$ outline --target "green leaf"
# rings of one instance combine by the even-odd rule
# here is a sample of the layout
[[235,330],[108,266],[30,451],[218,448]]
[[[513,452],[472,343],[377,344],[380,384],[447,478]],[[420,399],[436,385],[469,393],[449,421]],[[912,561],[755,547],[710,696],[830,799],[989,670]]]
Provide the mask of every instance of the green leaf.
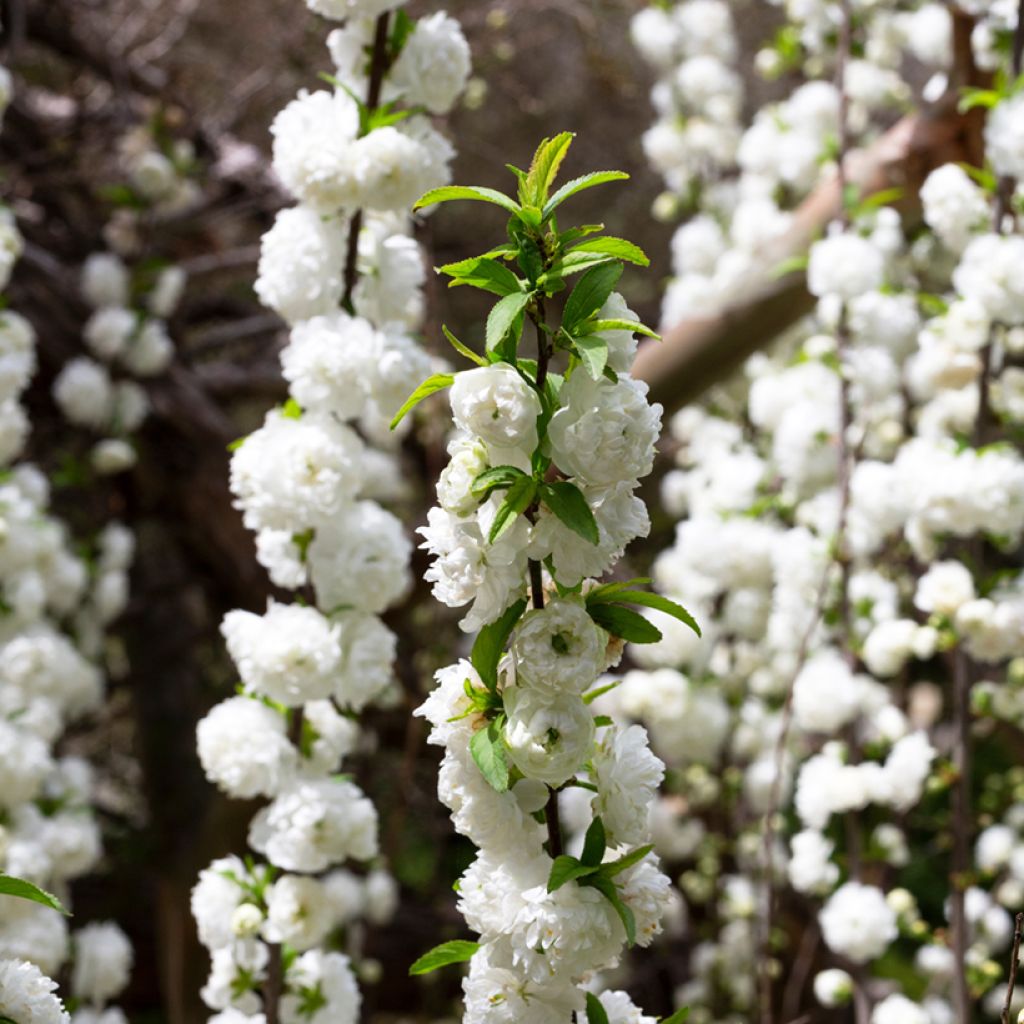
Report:
[[485,470],[478,474],[471,484],[470,491],[472,496],[480,500],[486,499],[493,490],[511,487],[518,479],[527,475],[519,468],[507,465],[503,465]]
[[512,526],[519,515],[526,511],[534,499],[537,489],[536,481],[525,474],[510,486],[503,501],[497,511],[491,527],[488,540],[492,544],[497,540]]
[[442,325],[442,330],[450,344],[461,354],[468,359],[480,366],[486,366],[490,365],[488,361],[476,353],[463,343],[457,339],[451,331],[444,325]]
[[467,961],[479,950],[479,943],[465,940],[453,940],[436,946],[414,962],[409,969],[409,974],[413,976],[426,974],[445,966]]
[[533,296],[533,292],[517,292],[506,296],[497,302],[488,315],[486,326],[486,347],[489,352],[496,349],[502,342],[513,327],[516,320],[529,303]]
[[563,132],[550,139],[544,139],[536,150],[523,186],[521,197],[523,204],[542,208],[548,198],[550,187],[574,138],[574,133]]
[[602,378],[607,364],[608,354],[608,344],[606,340],[596,335],[579,335],[574,340],[574,346],[578,357],[592,379],[596,381]]
[[587,1024],[609,1024],[609,1019],[603,1005],[597,997],[592,992],[586,992],[586,1008]]
[[503,739],[501,725],[502,719],[500,715],[475,733],[470,742],[470,750],[474,761],[486,780],[497,792],[502,793],[508,791],[510,780],[510,770]]
[[399,9],[393,13],[395,19],[390,36],[389,44],[392,60],[396,59],[404,47],[409,37],[415,29],[415,21],[403,10]]
[[514,215],[520,215],[520,206],[508,196],[494,189],[470,186],[446,186],[428,191],[414,205],[413,210],[439,203],[457,200],[474,200],[487,202],[501,207]]
[[602,820],[598,815],[593,820],[586,833],[583,848],[580,859],[583,864],[593,867],[600,867],[606,850],[606,835]]
[[573,328],[599,310],[604,304],[612,292],[622,273],[622,263],[614,262],[589,269],[580,279],[567,299],[563,312],[562,327],[571,333]]
[[961,162],[956,164],[983,189],[986,193],[991,194],[996,191],[998,184],[995,174],[989,168],[980,168],[965,162]]
[[497,668],[506,645],[509,636],[526,609],[526,599],[520,599],[512,605],[495,621],[483,627],[475,638],[470,657],[470,661],[488,688],[493,691],[497,685]]
[[582,697],[584,703],[588,705],[602,695],[616,688],[621,684],[621,680],[615,680],[609,683],[588,691]]
[[572,253],[586,252],[591,253],[605,254],[627,262],[643,267],[649,266],[650,260],[639,246],[624,239],[612,236],[606,236],[587,240],[571,248]]
[[897,187],[881,190],[865,197],[859,204],[857,208],[858,214],[869,212],[891,204],[900,200],[905,195],[905,189]]
[[583,494],[575,484],[567,481],[559,481],[543,484],[540,488],[539,496],[543,502],[559,520],[581,537],[593,544],[597,544],[600,538],[597,524],[592,512]]
[[228,444],[225,449],[229,452],[234,452],[241,448],[250,435],[246,435],[236,439]]
[[542,279],[546,284],[553,280],[569,274],[577,273],[595,266],[617,262],[617,258],[603,253],[569,252],[555,262],[549,271]]
[[554,892],[570,881],[594,874],[597,869],[594,865],[587,865],[573,857],[566,855],[560,855],[554,859],[546,888],[549,893]]
[[289,398],[280,409],[282,417],[296,420],[301,419],[303,410],[300,404],[293,398]]
[[630,175],[620,171],[602,171],[587,174],[571,180],[559,188],[543,206],[543,219],[547,220],[553,211],[566,200],[581,191],[609,182],[628,179]]
[[636,586],[654,582],[648,577],[636,577],[623,581],[616,581],[601,585],[592,589],[587,596],[588,605],[591,601],[606,600],[608,595],[622,591]]
[[35,902],[57,911],[66,916],[71,916],[69,911],[65,908],[57,897],[28,881],[4,874],[0,874],[0,895],[7,895]]
[[611,634],[633,643],[655,643],[662,639],[661,631],[638,613],[614,604],[588,603],[588,612],[595,622]]
[[788,258],[782,261],[772,268],[770,275],[773,280],[777,280],[792,273],[801,272],[805,272],[808,266],[808,258],[807,254]]
[[597,874],[588,877],[581,883],[597,889],[609,900],[623,924],[626,933],[628,946],[632,947],[636,940],[636,931],[635,918],[632,911],[623,901],[613,881],[606,877]]
[[689,1017],[691,1007],[687,1006],[677,1010],[668,1017],[660,1019],[659,1024],[685,1024]]
[[619,590],[609,595],[589,596],[588,603],[600,604],[604,602],[634,604],[656,609],[672,616],[685,624],[695,632],[698,637],[702,635],[699,625],[693,617],[684,607],[662,595],[647,591],[631,590]]
[[502,296],[520,291],[522,282],[504,263],[487,256],[480,256],[441,266],[437,271],[452,277],[449,287],[467,285]]
[[398,411],[390,423],[390,429],[394,430],[408,412],[426,398],[433,394],[450,386],[455,380],[455,374],[434,374],[418,386]]
[[600,872],[605,877],[611,878],[642,860],[654,849],[653,845],[646,845],[636,849],[616,860],[602,866]]
[[967,112],[976,107],[982,107],[988,109],[994,108],[1000,101],[1001,97],[999,91],[991,89],[985,89],[966,87],[961,90],[961,96],[958,102],[958,112],[962,114]]
[[609,716],[605,715],[598,715],[594,717],[595,728],[612,726],[615,724],[613,719]]
[[661,336],[640,322],[620,319],[591,320],[577,326],[576,335],[595,334],[600,332],[625,330],[659,340]]

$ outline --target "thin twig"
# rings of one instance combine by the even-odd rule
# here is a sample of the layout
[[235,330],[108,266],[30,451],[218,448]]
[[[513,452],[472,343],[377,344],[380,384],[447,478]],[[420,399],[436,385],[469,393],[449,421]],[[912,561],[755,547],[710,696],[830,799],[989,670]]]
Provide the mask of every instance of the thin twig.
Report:
[[1020,947],[1024,925],[1024,913],[1018,913],[1015,918],[1015,924],[1008,983],[1003,1008],[1001,1014],[1001,1024],[1009,1024],[1012,1003],[1019,960]]

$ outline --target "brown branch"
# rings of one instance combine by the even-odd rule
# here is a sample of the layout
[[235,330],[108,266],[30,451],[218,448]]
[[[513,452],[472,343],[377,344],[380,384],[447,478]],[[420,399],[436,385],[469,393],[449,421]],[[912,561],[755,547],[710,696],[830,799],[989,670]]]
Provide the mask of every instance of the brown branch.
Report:
[[[759,253],[760,269],[747,284],[742,295],[715,314],[691,317],[665,332],[664,341],[641,344],[632,375],[650,384],[650,400],[663,403],[669,413],[695,398],[738,368],[750,354],[761,349],[814,307],[802,272],[792,272],[776,278],[774,270],[787,260],[805,255],[810,245],[842,211],[842,192],[837,176],[819,185],[798,207],[789,230]],[[929,172],[945,163],[969,161],[972,150],[972,121],[957,112],[955,95],[948,97],[933,107],[900,120],[867,149],[849,153],[844,172],[864,197],[897,186],[905,191],[894,205],[909,223],[920,218],[919,190]]]
[[1015,924],[1008,983],[1003,1008],[1001,1014],[1001,1024],[1009,1024],[1012,1003],[1019,961],[1020,946],[1022,937],[1022,928],[1024,928],[1024,913],[1018,913],[1015,918]]

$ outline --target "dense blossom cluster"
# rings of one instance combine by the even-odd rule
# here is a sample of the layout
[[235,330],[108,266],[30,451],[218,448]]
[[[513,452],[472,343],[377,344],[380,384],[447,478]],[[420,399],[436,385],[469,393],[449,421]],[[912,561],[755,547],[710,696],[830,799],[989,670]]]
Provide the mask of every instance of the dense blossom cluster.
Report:
[[[622,657],[624,637],[646,621],[624,606],[654,596],[626,585],[601,585],[596,578],[611,570],[630,541],[650,529],[645,505],[635,494],[640,479],[652,469],[662,409],[647,402],[645,385],[629,376],[641,326],[614,287],[622,266],[612,253],[646,264],[639,250],[619,239],[600,239],[569,249],[576,232],[559,233],[551,214],[564,196],[548,190],[572,138],[568,133],[542,143],[528,172],[520,172],[519,202],[500,203],[513,213],[506,264],[488,255],[442,268],[457,281],[473,285],[485,279],[501,297],[488,319],[487,359],[475,356],[478,367],[447,376],[454,429],[448,448],[450,460],[437,485],[438,502],[421,531],[433,561],[427,575],[439,600],[452,607],[469,606],[461,628],[478,634],[470,657],[437,672],[436,687],[418,712],[431,723],[430,742],[444,747],[437,790],[457,829],[479,848],[458,885],[459,909],[478,936],[464,985],[466,1022],[565,1022],[602,1009],[615,1024],[642,1019],[625,992],[604,992],[599,1002],[585,987],[602,988],[597,972],[617,965],[625,945],[647,946],[660,931],[670,885],[651,852],[648,813],[664,771],[641,726],[619,728],[592,707],[597,680]],[[546,322],[545,302],[575,270],[584,271],[567,298],[559,327]],[[534,324],[538,360],[520,355],[524,323]],[[420,202],[474,197],[472,189],[440,189]],[[685,610],[661,601],[662,611],[688,618]],[[561,826],[560,806],[574,819]],[[530,221],[529,207],[541,213],[539,223]],[[510,270],[517,258],[525,279]],[[597,185],[605,176],[579,179]]]
[[371,703],[392,700],[396,637],[379,617],[407,593],[411,544],[398,518],[381,504],[402,497],[404,486],[389,422],[406,396],[434,363],[414,339],[423,311],[424,266],[406,211],[422,190],[445,183],[453,150],[422,111],[445,113],[459,96],[469,70],[469,50],[456,21],[439,12],[415,24],[392,2],[310,3],[309,8],[341,23],[327,39],[336,68],[335,88],[300,93],[272,123],[274,172],[298,204],[281,211],[262,241],[256,292],[287,323],[291,333],[280,360],[291,398],[268,413],[261,427],[233,446],[230,485],[247,527],[255,532],[257,556],[276,586],[302,592],[294,603],[270,601],[263,614],[237,609],[226,614],[221,628],[240,680],[237,694],[215,706],[197,727],[198,754],[208,778],[230,797],[269,800],[250,823],[249,846],[266,861],[227,857],[205,868],[191,898],[201,940],[211,953],[212,971],[201,995],[219,1022],[355,1022],[362,1002],[351,957],[337,950],[342,935],[349,953],[358,956],[359,921],[384,922],[395,911],[396,883],[380,868],[358,875],[338,866],[351,859],[371,867],[378,854],[378,816],[370,799],[338,768],[365,740],[355,715]]
[[[709,928],[691,958],[691,979],[680,994],[699,1020],[754,1018],[758,1004],[756,973],[736,972],[737,959],[763,962],[774,947],[771,887],[789,887],[818,912],[822,947],[811,950],[815,997],[828,1008],[857,998],[858,1020],[939,1023],[962,1019],[965,994],[998,1017],[1006,991],[1002,964],[1024,896],[1014,866],[1021,808],[994,775],[976,783],[991,788],[972,866],[972,888],[940,909],[912,866],[921,834],[947,813],[956,773],[970,771],[957,735],[973,730],[955,711],[957,692],[972,692],[975,735],[989,735],[996,719],[1019,724],[1020,657],[1024,652],[1024,576],[1019,569],[1024,520],[1024,462],[1020,450],[1024,298],[1020,272],[1024,251],[1015,216],[1022,156],[1019,97],[995,90],[987,95],[986,156],[994,174],[949,163],[932,172],[920,192],[928,231],[909,235],[895,210],[847,194],[845,215],[810,249],[806,280],[817,307],[765,353],[749,358],[741,374],[671,420],[677,466],[663,480],[663,503],[680,519],[674,545],[656,560],[656,585],[710,624],[701,642],[681,628],[631,654],[641,666],[600,702],[608,714],[646,723],[656,752],[678,769],[655,817],[656,848],[681,868],[681,891]],[[925,101],[938,98],[952,69],[952,18],[945,4],[854,4],[856,41],[836,86],[817,77],[832,67],[845,13],[842,3],[783,4],[788,21],[756,61],[766,75],[801,69],[811,78],[784,101],[761,109],[735,141],[733,159],[706,172],[695,115],[661,121],[648,138],[648,151],[680,207],[692,214],[673,239],[675,272],[662,309],[666,326],[722,310],[753,279],[770,273],[771,241],[786,233],[799,200],[836,171],[830,138],[867,140],[922,80]],[[686,90],[694,39],[673,29],[697,14],[727,23],[728,7],[713,0],[687,0],[637,16],[633,38],[661,75],[654,105],[698,103]],[[1006,66],[1016,4],[964,4],[976,21],[971,41],[981,67]],[[717,102],[726,110],[735,88],[719,68]],[[798,828],[780,838],[778,814],[792,806]],[[908,51],[927,73],[902,78]],[[875,979],[871,966],[884,956],[890,967]],[[952,820],[970,836],[975,820]],[[717,61],[731,55],[716,39]]]
[[[107,629],[124,608],[135,539],[121,523],[111,522],[80,552],[66,525],[50,508],[50,482],[38,466],[18,459],[27,439],[30,421],[18,401],[36,369],[35,333],[29,321],[8,307],[0,311],[0,871],[57,893],[69,904],[69,884],[96,869],[102,856],[101,830],[92,810],[94,776],[88,761],[57,751],[64,732],[97,711],[104,701]],[[112,923],[90,923],[70,933],[64,918],[46,905],[9,895],[0,895],[0,1016],[20,1024],[123,1024],[123,1013],[109,1004],[127,985],[132,959],[132,948],[122,930]],[[23,244],[12,214],[0,211],[0,290],[5,289]],[[70,1019],[50,979],[72,961],[70,991],[74,1011]],[[10,74],[0,68],[2,91],[10,91]]]

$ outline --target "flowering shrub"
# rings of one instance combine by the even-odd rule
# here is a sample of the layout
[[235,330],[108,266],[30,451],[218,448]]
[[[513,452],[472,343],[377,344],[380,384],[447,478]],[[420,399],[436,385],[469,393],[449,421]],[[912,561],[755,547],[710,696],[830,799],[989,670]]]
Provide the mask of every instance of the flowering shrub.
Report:
[[[625,177],[621,172],[594,172],[551,190],[573,136],[565,132],[541,143],[527,172],[516,169],[517,199],[493,190],[462,186],[434,189],[419,199],[418,207],[462,198],[496,205],[509,213],[508,243],[440,270],[457,282],[500,296],[486,319],[485,355],[477,355],[446,331],[455,349],[478,365],[472,369],[430,377],[407,400],[392,425],[422,399],[448,386],[455,430],[437,491],[439,503],[420,532],[434,560],[427,575],[439,600],[452,607],[471,605],[460,626],[476,634],[470,657],[437,672],[437,686],[418,712],[431,723],[430,741],[445,748],[437,790],[457,829],[478,847],[477,857],[458,883],[459,907],[480,942],[457,940],[438,947],[413,964],[413,974],[469,958],[465,990],[465,1021],[568,1021],[576,1015],[593,1023],[640,1018],[626,992],[604,992],[600,998],[582,988],[596,973],[617,963],[624,946],[647,946],[659,932],[669,883],[652,854],[647,815],[663,770],[640,726],[621,731],[591,708],[602,671],[619,661],[625,641],[654,642],[662,633],[629,606],[648,606],[698,629],[684,608],[628,582],[598,583],[634,537],[646,534],[649,524],[644,504],[633,492],[652,467],[662,408],[646,403],[646,387],[629,376],[638,333],[650,334],[614,290],[625,262],[647,265],[641,249],[622,239],[601,235],[599,226],[559,229],[563,203],[580,191]],[[561,824],[560,794],[574,787],[589,798],[582,842],[567,850]],[[536,358],[521,353],[527,323],[536,334]],[[549,302],[568,291],[559,319],[551,320]]]
[[[727,72],[733,49],[684,29],[695,18],[729,24],[727,5],[694,0],[638,15],[633,38],[661,73],[654,99],[662,118],[644,142],[672,192],[658,206],[692,213],[672,241],[676,273],[662,308],[665,325],[723,312],[812,205],[796,208],[807,192],[837,183],[838,209],[804,265],[815,309],[730,381],[672,419],[676,468],[663,479],[663,503],[683,521],[653,570],[658,589],[692,608],[709,627],[701,644],[683,632],[633,653],[640,665],[606,698],[608,714],[648,723],[657,752],[679,769],[655,819],[664,822],[659,846],[681,867],[680,887],[705,928],[680,998],[693,1006],[694,1019],[792,1019],[815,999],[829,1009],[853,1000],[858,1022],[940,1022],[998,1016],[1009,1003],[1004,965],[1024,894],[1013,868],[1022,816],[1002,754],[972,762],[981,738],[994,749],[1015,712],[1024,629],[1020,549],[1024,528],[1024,471],[1017,395],[1024,295],[1009,267],[1020,263],[1017,120],[1021,31],[1012,7],[965,4],[954,16],[943,5],[785,5],[787,21],[757,63],[768,76],[802,69],[810,78],[783,102],[762,108],[743,132],[725,115],[713,124],[722,159],[701,159],[709,109],[738,110],[737,85]],[[852,142],[870,142],[892,111],[915,95],[900,61],[907,51],[930,73],[923,100],[933,102],[966,72],[954,63],[954,30],[971,38],[964,59],[999,72],[993,89],[963,92],[960,107],[986,106],[985,167],[947,163],[930,172],[920,189],[925,228],[917,230],[892,207],[900,192],[865,195],[853,180]],[[674,742],[678,714],[688,712],[697,744]],[[736,972],[736,962],[756,962],[756,971]]]
[[[256,292],[292,329],[280,360],[291,397],[268,413],[262,427],[232,446],[231,488],[247,527],[256,532],[257,557],[277,587],[300,592],[294,604],[271,600],[264,614],[238,609],[226,614],[221,629],[240,677],[238,692],[215,707],[197,726],[198,754],[208,778],[231,797],[269,800],[251,821],[248,844],[264,859],[221,857],[203,871],[192,895],[192,909],[213,966],[201,996],[220,1022],[357,1021],[361,999],[352,962],[330,939],[349,930],[348,952],[358,953],[353,926],[360,917],[380,924],[395,911],[396,882],[374,862],[378,855],[378,815],[372,803],[338,766],[363,740],[356,715],[372,702],[392,701],[396,637],[379,616],[402,599],[409,586],[410,543],[398,518],[379,503],[401,496],[403,485],[388,424],[407,392],[434,364],[412,337],[421,320],[424,268],[404,211],[423,190],[444,182],[453,150],[421,111],[445,112],[458,97],[469,71],[468,48],[455,21],[440,13],[414,23],[395,3],[310,3],[311,9],[345,24],[329,33],[328,48],[337,68],[327,89],[301,93],[274,119],[274,170],[299,205],[281,211],[262,241]],[[373,869],[359,875],[339,866],[352,858]]]

